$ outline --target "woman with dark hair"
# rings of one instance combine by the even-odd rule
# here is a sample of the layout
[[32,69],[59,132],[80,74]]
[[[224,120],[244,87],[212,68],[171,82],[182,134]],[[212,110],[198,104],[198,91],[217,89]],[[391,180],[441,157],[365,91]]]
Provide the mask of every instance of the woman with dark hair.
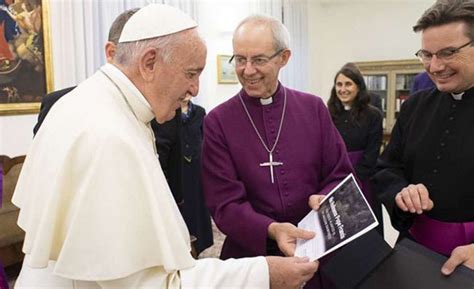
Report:
[[[381,112],[376,108],[369,104],[370,98],[364,79],[359,70],[353,63],[347,63],[336,74],[330,98],[328,102],[328,108],[335,125],[345,142],[347,150],[357,176],[361,182],[364,194],[371,205],[380,224],[382,224],[382,215],[380,201],[372,196],[369,180],[375,172],[375,167],[382,142],[383,132],[383,117]],[[378,226],[379,232],[383,233],[383,226]]]

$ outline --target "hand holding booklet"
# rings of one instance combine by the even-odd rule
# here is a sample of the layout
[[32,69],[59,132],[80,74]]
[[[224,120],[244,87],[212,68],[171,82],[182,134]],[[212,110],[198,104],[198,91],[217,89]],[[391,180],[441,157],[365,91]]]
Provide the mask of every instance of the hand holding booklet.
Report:
[[316,236],[312,239],[308,240],[304,240],[298,239],[296,249],[295,256],[308,257],[313,261],[339,248],[366,233],[378,225],[377,219],[360,189],[353,175],[351,173],[322,200],[318,211],[313,210],[309,213],[298,223],[298,227],[307,230],[315,232]]

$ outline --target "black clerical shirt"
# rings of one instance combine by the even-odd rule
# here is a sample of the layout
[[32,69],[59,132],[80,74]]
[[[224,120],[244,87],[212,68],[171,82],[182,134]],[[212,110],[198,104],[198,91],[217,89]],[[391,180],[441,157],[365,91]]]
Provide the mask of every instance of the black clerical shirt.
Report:
[[436,89],[424,90],[411,96],[403,105],[398,119],[392,131],[391,140],[378,162],[376,175],[374,177],[377,193],[382,195],[383,201],[391,214],[393,226],[400,230],[406,230],[411,226],[414,215],[402,212],[395,204],[394,200],[395,196],[401,189],[409,184],[423,184],[427,187],[430,197],[434,203],[434,208],[426,214],[439,221],[452,222],[461,222],[474,221],[474,87],[465,92],[461,100],[455,100],[451,94],[441,92]]

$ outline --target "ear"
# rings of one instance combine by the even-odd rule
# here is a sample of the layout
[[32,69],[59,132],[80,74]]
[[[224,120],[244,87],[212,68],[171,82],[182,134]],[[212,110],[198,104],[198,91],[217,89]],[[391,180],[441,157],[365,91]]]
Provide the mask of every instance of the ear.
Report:
[[155,77],[155,73],[158,68],[159,64],[158,61],[159,57],[156,49],[151,47],[146,49],[144,53],[140,56],[138,66],[139,71],[141,75],[145,81],[153,81],[154,77]]
[[107,41],[105,47],[105,54],[107,62],[111,63],[114,57],[115,57],[116,49],[116,44],[110,41]]
[[282,67],[286,65],[288,62],[291,56],[291,50],[288,49],[284,50],[281,54],[281,65]]

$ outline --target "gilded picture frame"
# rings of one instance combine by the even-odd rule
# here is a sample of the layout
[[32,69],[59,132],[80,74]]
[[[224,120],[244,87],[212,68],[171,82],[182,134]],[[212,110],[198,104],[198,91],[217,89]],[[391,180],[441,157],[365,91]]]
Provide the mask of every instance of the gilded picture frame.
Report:
[[0,0],[0,23],[4,23],[0,27],[0,115],[8,115],[31,114],[38,113],[42,97],[53,89],[53,71],[51,55],[49,4],[48,0]]
[[229,62],[232,56],[230,55],[224,55],[220,54],[218,55],[217,56],[217,73],[218,77],[217,77],[219,85],[220,84],[234,84],[238,83],[238,79],[235,70],[234,66],[230,63]]

